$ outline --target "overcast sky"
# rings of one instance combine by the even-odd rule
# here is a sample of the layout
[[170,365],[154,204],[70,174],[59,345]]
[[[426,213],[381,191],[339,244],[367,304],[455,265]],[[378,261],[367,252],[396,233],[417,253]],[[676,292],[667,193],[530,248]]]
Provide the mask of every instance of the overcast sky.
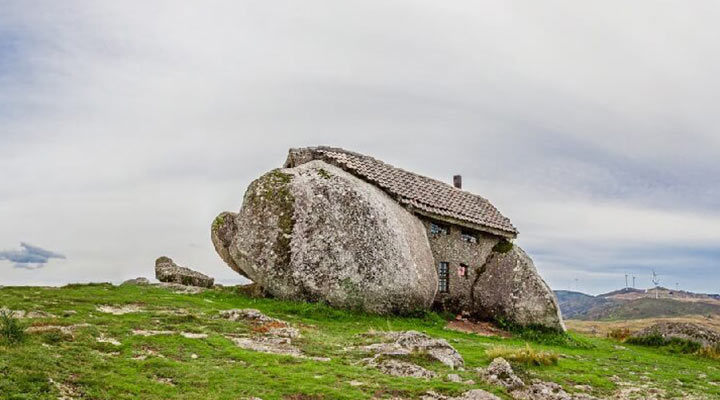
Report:
[[0,1],[0,252],[0,285],[51,284],[96,281],[118,282],[136,276],[153,277],[154,260],[161,254],[232,284],[241,279],[218,258],[209,239],[210,224],[219,211],[239,209],[249,181],[282,164],[289,147],[326,144],[372,155],[397,166],[450,182],[453,174],[462,173],[466,189],[489,198],[521,231],[517,242],[528,251],[550,286],[599,293],[624,286],[624,273],[637,275],[637,287],[650,287],[651,268],[656,269],[664,286],[720,293],[720,4],[716,1],[371,1],[33,1]]

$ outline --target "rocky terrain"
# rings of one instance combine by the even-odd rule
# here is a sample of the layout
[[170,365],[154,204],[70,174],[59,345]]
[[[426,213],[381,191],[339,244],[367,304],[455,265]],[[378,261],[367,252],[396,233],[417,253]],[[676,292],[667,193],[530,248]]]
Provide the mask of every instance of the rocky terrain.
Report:
[[471,322],[451,323],[430,312],[411,317],[385,316],[336,309],[325,305],[251,297],[241,288],[219,287],[190,289],[174,283],[152,284],[140,278],[118,286],[107,284],[71,285],[61,288],[32,287],[0,288],[0,309],[13,311],[26,336],[17,342],[7,342],[5,325],[0,326],[0,399],[156,399],[181,398],[246,399],[427,399],[540,399],[564,400],[611,399],[710,399],[720,397],[720,368],[714,359],[575,334],[488,331],[486,336],[453,330],[456,326],[472,333]]

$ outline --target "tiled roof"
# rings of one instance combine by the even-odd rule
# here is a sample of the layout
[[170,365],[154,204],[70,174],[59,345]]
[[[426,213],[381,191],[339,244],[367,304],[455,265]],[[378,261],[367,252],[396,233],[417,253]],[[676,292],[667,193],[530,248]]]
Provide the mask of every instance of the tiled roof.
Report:
[[471,225],[476,228],[509,237],[515,237],[518,232],[509,219],[504,216],[485,198],[454,187],[454,186],[398,168],[371,157],[337,148],[323,147],[312,147],[290,150],[285,166],[292,167],[313,160],[321,160],[341,168],[366,181],[378,186],[402,204],[409,206],[421,213],[437,216]]

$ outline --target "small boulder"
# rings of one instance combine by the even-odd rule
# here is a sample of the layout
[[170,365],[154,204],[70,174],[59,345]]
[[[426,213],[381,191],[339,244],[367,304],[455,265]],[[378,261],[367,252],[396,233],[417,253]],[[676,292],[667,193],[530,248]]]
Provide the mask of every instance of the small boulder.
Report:
[[484,381],[489,384],[505,387],[509,390],[514,390],[523,387],[525,384],[514,372],[511,366],[504,358],[498,357],[493,360],[487,368],[478,370],[479,374]]
[[520,326],[540,326],[559,331],[566,331],[555,294],[538,273],[531,258],[519,246],[515,245],[510,250],[504,253],[500,252],[492,252],[485,265],[485,270],[480,276],[473,288],[473,300],[472,313],[481,319],[501,319]]
[[150,282],[147,278],[143,277],[137,277],[139,278],[130,279],[125,281],[120,285],[148,285],[151,283]]
[[163,256],[156,260],[155,270],[156,278],[162,282],[180,284],[186,286],[192,286],[210,288],[214,285],[214,278],[208,276],[188,268],[182,267],[174,263],[172,259]]

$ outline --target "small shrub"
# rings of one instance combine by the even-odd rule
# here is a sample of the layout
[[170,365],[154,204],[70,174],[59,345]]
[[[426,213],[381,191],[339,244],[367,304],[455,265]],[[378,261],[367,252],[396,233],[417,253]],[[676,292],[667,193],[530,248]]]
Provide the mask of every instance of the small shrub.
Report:
[[318,171],[318,175],[325,179],[330,179],[332,175],[327,171],[324,169],[320,168]]
[[631,337],[626,340],[627,343],[651,347],[663,347],[672,352],[690,354],[699,352],[702,346],[700,343],[693,341],[677,338],[671,338],[667,339],[658,333],[637,337]]
[[64,341],[72,341],[72,336],[65,333],[58,329],[52,329],[54,330],[49,330],[41,334],[41,339],[43,343],[54,345]]
[[505,346],[494,346],[486,350],[486,355],[491,358],[501,357],[509,361],[521,363],[528,365],[543,366],[552,365],[556,365],[559,357],[555,352],[547,351],[537,350],[526,344],[525,348],[513,348]]
[[513,248],[513,243],[505,239],[501,239],[493,248],[492,250],[495,252],[504,254],[512,250]]
[[613,339],[620,341],[624,341],[631,336],[631,331],[627,328],[614,328],[607,333],[607,337]]
[[25,330],[17,318],[14,317],[14,311],[0,310],[0,339],[8,343],[13,344],[19,343],[23,341],[25,336]]

